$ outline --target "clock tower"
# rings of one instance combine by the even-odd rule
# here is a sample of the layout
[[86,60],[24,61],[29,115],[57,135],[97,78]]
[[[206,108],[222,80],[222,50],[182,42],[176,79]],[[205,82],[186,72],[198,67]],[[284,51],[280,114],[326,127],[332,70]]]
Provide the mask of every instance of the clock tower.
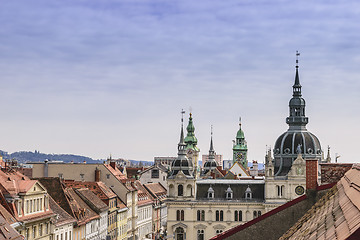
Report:
[[239,129],[236,136],[236,140],[234,141],[233,150],[233,163],[237,162],[241,164],[246,170],[247,168],[247,143],[245,139],[244,133],[241,128],[241,121],[240,119],[239,128]]
[[192,113],[190,113],[189,122],[187,128],[187,135],[185,138],[186,150],[187,158],[193,163],[194,169],[194,177],[196,177],[199,175],[200,171],[198,160],[200,150],[199,149],[197,146],[197,139],[195,136],[195,129],[192,118]]

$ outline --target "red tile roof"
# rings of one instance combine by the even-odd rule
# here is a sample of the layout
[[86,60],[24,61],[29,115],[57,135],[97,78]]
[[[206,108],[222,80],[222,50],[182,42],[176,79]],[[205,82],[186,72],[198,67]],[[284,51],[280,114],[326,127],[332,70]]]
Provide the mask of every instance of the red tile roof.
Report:
[[360,165],[354,165],[352,169],[347,172],[336,185],[307,212],[300,220],[281,237],[281,239],[304,239],[308,240],[319,239],[360,239]]

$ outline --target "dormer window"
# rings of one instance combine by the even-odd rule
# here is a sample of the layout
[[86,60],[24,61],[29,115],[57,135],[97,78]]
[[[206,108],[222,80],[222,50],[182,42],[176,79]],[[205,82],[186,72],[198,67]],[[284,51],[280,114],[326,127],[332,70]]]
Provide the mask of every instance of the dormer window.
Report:
[[250,187],[249,188],[249,184],[245,192],[245,199],[252,199],[252,191]]
[[213,199],[214,197],[214,191],[211,185],[210,186],[207,192],[208,192],[208,195],[207,195],[209,199]]
[[226,191],[226,199],[232,199],[233,197],[233,191],[230,186],[231,185],[229,185]]

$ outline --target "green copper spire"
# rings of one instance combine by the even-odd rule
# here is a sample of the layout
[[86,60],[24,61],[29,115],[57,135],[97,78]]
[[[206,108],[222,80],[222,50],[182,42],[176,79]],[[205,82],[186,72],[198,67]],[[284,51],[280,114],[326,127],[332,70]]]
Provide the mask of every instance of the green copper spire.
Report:
[[233,163],[238,162],[244,166],[246,169],[247,167],[247,142],[246,142],[243,130],[241,128],[241,119],[240,117],[239,128],[239,129],[236,136],[236,139],[233,146]]
[[187,128],[187,136],[185,138],[186,149],[192,149],[196,151],[198,150],[197,146],[197,138],[195,136],[195,128],[193,124],[192,117],[192,113],[190,113],[189,122]]

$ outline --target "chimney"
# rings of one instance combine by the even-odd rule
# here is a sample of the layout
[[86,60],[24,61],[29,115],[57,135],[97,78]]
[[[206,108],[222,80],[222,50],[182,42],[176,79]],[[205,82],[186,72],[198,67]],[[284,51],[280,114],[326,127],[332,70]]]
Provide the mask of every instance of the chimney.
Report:
[[48,159],[45,159],[44,164],[44,177],[48,177]]
[[110,165],[114,170],[116,166],[116,162],[115,161],[111,161],[110,164]]
[[309,190],[316,190],[316,189],[318,185],[318,160],[316,159],[306,159],[306,189]]
[[99,182],[100,180],[100,171],[97,167],[95,170],[95,182]]

